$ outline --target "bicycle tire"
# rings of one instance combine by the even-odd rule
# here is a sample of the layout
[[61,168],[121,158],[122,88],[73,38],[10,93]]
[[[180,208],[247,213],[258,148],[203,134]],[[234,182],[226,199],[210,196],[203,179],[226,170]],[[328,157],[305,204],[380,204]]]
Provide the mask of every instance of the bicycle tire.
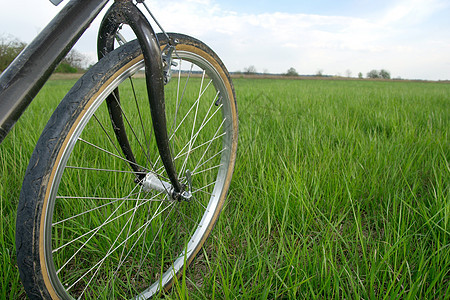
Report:
[[[16,226],[16,244],[18,265],[21,279],[29,298],[147,298],[170,288],[174,279],[195,257],[211,231],[223,207],[234,168],[237,146],[238,123],[235,93],[229,74],[218,56],[202,42],[186,35],[170,33],[170,38],[178,42],[172,56],[177,65],[172,71],[176,74],[165,87],[167,119],[172,154],[182,183],[189,188],[193,196],[190,201],[173,201],[167,193],[144,188],[143,180],[130,167],[130,161],[125,158],[115,137],[105,98],[118,89],[128,137],[139,167],[147,174],[167,183],[151,130],[151,120],[142,72],[143,57],[137,41],[130,42],[109,53],[81,77],[58,106],[41,135],[27,169],[20,196]],[[165,36],[158,35],[162,50],[168,42]]]

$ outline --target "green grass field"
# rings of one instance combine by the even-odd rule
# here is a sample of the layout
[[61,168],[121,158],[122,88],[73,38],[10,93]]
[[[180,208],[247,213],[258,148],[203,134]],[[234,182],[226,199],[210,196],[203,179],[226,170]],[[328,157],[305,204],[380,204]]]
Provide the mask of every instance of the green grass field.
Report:
[[[238,157],[227,203],[210,238],[183,278],[178,281],[166,297],[204,299],[263,298],[363,298],[367,299],[402,298],[450,299],[450,141],[450,83],[360,81],[245,79],[234,79],[240,122]],[[44,88],[0,147],[1,208],[0,247],[0,299],[25,298],[15,260],[14,228],[21,182],[36,141],[55,107],[74,82],[63,80],[51,80]]]

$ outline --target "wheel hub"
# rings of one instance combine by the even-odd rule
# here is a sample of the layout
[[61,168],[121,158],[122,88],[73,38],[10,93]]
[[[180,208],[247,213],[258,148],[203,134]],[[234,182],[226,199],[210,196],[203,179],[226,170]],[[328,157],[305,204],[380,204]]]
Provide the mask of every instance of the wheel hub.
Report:
[[[173,186],[168,182],[163,180],[154,174],[149,172],[145,177],[142,182],[143,189],[147,192],[156,191],[162,193],[168,194],[170,200],[177,201],[188,201],[192,198],[192,193],[185,189],[186,185],[182,185],[183,190],[179,192],[176,192]],[[187,177],[190,189],[191,187],[190,172],[187,170]]]

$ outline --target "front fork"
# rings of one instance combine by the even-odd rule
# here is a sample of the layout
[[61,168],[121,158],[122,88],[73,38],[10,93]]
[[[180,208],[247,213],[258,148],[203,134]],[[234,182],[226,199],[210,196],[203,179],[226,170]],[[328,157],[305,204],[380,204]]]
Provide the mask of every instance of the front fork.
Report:
[[[114,40],[118,30],[123,23],[129,25],[134,32],[139,42],[144,56],[147,91],[149,99],[152,120],[157,146],[161,159],[170,181],[170,193],[172,198],[176,200],[186,199],[189,193],[185,192],[185,188],[179,181],[171,154],[167,130],[165,109],[164,90],[164,86],[167,76],[164,76],[163,64],[160,47],[157,37],[146,17],[142,13],[130,0],[116,0],[108,11],[103,19],[100,27],[97,46],[99,59],[114,49]],[[106,100],[117,139],[123,152],[131,167],[135,173],[139,182],[143,182],[148,181],[148,177],[137,165],[127,137],[120,107],[119,93],[116,89]],[[167,183],[159,185],[167,191]]]

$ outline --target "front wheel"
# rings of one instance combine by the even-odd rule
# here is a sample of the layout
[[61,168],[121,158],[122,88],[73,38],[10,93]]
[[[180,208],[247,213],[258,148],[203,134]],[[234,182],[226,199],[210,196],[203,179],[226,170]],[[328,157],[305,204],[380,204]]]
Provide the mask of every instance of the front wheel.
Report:
[[[51,118],[39,140],[28,167],[21,192],[16,227],[16,242],[18,262],[21,278],[29,296],[41,298],[147,298],[171,286],[175,276],[192,261],[212,229],[222,209],[230,183],[236,157],[238,123],[234,89],[227,70],[214,52],[200,41],[184,35],[170,34],[171,39],[177,42],[176,48],[172,53],[171,79],[165,87],[167,123],[171,152],[181,184],[193,195],[189,200],[176,201],[167,193],[169,181],[161,162],[153,134],[143,68],[144,60],[137,41],[130,42],[109,53],[85,74],[75,85],[63,100]],[[164,36],[158,36],[163,50],[168,42]],[[122,126],[117,126],[117,120],[121,120]]]

